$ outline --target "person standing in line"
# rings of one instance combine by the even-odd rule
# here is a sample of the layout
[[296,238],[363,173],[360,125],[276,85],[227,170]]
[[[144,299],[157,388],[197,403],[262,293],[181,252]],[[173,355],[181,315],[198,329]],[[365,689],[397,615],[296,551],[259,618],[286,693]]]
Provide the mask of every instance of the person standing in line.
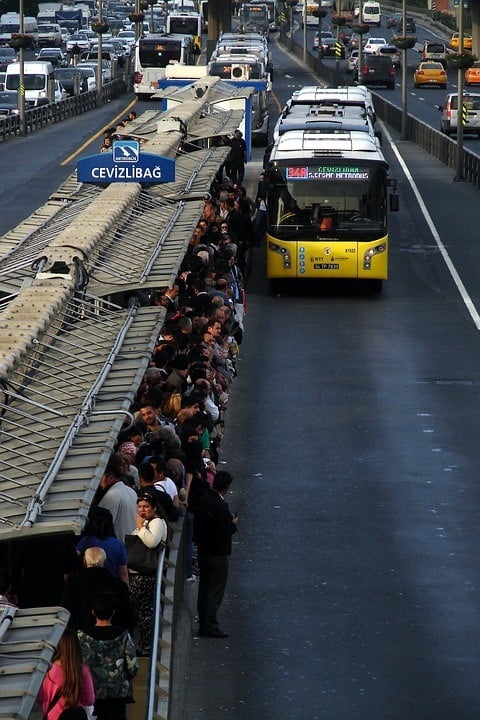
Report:
[[93,706],[95,699],[94,686],[90,671],[86,665],[82,663],[80,644],[76,633],[71,630],[67,629],[60,640],[54,655],[52,666],[45,676],[38,694],[37,700],[41,707],[44,720],[57,720],[65,709],[80,706]]
[[225,498],[233,479],[229,472],[219,470],[214,477],[212,487],[205,490],[196,503],[194,513],[194,538],[197,545],[200,576],[198,596],[199,633],[200,637],[225,638],[229,635],[220,629],[217,618],[217,613],[223,600],[228,574],[228,559],[231,554],[233,534],[237,531],[238,516],[231,513]]
[[114,528],[116,537],[123,543],[125,535],[131,533],[135,525],[135,521],[137,510],[137,495],[134,490],[121,481],[119,470],[114,464],[110,463],[106,467],[99,487],[105,492],[98,505],[110,511],[112,515]]
[[245,166],[247,162],[247,147],[241,131],[236,129],[233,137],[229,142],[231,148],[228,160],[232,183],[242,185],[245,172]]
[[92,614],[96,624],[86,632],[79,631],[78,634],[83,660],[90,669],[93,679],[96,698],[94,712],[97,720],[126,720],[126,704],[133,702],[131,681],[138,672],[138,665],[134,643],[128,631],[112,624],[115,604],[115,595],[108,592],[96,595],[92,604]]
[[[156,574],[145,574],[129,568],[131,596],[134,603],[139,633],[137,652],[138,656],[146,656],[150,655],[153,629],[154,597]],[[138,512],[136,518],[136,528],[132,534],[137,535],[148,548],[157,548],[162,543],[166,543],[168,536],[168,528],[158,501],[158,490],[154,492],[142,491],[138,498]]]

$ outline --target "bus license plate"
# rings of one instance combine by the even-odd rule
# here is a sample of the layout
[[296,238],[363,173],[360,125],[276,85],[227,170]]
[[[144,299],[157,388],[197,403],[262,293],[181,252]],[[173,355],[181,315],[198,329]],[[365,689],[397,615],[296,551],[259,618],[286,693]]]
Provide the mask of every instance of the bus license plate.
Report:
[[339,264],[335,263],[317,263],[312,266],[316,270],[339,270]]

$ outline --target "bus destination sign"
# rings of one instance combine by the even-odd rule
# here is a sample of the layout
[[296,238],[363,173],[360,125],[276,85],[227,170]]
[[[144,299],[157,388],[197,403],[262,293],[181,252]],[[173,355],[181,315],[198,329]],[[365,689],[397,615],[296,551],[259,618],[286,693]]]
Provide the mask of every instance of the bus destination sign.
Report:
[[336,181],[340,180],[355,181],[364,181],[369,179],[369,172],[367,168],[363,168],[356,166],[321,165],[315,166],[286,166],[286,180],[329,180]]

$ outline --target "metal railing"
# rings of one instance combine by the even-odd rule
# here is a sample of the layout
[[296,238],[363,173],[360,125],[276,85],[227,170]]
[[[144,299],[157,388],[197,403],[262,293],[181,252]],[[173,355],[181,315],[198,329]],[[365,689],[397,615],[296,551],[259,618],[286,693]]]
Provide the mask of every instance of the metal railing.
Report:
[[145,720],[168,720],[170,709],[170,703],[172,692],[172,670],[174,651],[174,643],[177,621],[182,600],[185,574],[185,530],[184,515],[173,526],[173,535],[166,550],[162,551],[160,559],[155,591],[154,622],[152,650],[147,687],[147,704],[145,716]]
[[[96,89],[91,91],[72,96],[62,101],[30,109],[25,112],[27,134],[51,124],[59,122],[67,118],[87,112],[97,107],[98,101]],[[16,115],[0,118],[0,140],[4,141],[21,133],[20,117]],[[106,103],[126,92],[126,84],[122,78],[116,78],[102,87],[102,102]]]

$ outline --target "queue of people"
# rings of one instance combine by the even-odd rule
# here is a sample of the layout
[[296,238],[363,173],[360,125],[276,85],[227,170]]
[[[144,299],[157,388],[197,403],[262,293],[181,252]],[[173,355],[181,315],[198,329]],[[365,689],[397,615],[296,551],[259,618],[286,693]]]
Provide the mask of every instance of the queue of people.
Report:
[[131,410],[136,422],[121,431],[114,452],[105,469],[81,539],[66,536],[60,544],[57,538],[41,537],[12,544],[9,571],[0,570],[0,592],[5,600],[23,607],[63,605],[71,614],[68,632],[64,634],[38,696],[45,720],[95,716],[99,720],[125,720],[127,703],[132,702],[132,681],[138,669],[137,658],[151,653],[154,612],[155,574],[130,566],[126,540],[135,537],[150,550],[168,549],[171,525],[185,512],[187,546],[186,581],[198,583],[198,635],[209,638],[229,637],[217,620],[225,590],[233,538],[239,519],[229,508],[226,497],[233,480],[231,473],[217,468],[232,385],[237,373],[237,360],[243,337],[246,297],[241,266],[246,256],[241,246],[252,242],[240,217],[249,204],[244,194],[224,180],[205,198],[204,209],[175,282],[151,295],[151,303],[165,309],[165,323],[157,339],[148,368]]

